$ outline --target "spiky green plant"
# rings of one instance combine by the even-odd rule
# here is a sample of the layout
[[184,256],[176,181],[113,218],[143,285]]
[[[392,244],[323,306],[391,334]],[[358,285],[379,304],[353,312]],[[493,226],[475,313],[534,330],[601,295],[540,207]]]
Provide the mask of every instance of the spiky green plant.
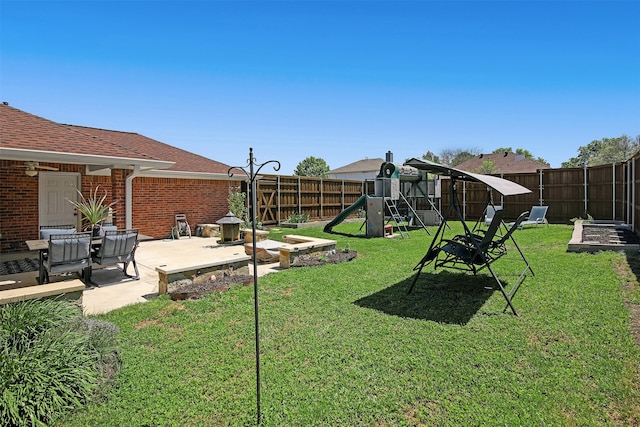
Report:
[[80,197],[79,201],[67,199],[81,214],[88,224],[91,227],[105,220],[109,215],[112,208],[118,201],[114,201],[108,204],[104,204],[108,194],[105,188],[103,196],[99,196],[98,192],[100,185],[89,191],[89,196],[88,198],[83,195],[81,191],[77,190]]

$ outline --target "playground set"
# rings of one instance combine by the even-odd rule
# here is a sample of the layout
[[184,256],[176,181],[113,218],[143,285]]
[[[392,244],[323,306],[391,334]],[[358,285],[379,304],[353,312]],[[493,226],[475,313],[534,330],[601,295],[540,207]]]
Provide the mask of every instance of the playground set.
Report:
[[393,162],[393,155],[389,151],[386,156],[386,161],[381,164],[380,170],[375,180],[375,193],[371,195],[363,195],[354,203],[345,209],[324,227],[324,231],[328,233],[333,232],[333,228],[355,213],[364,210],[366,217],[364,224],[366,237],[388,237],[396,235],[409,238],[408,227],[421,227],[430,235],[427,226],[440,224],[443,218],[440,212],[441,189],[439,176],[422,171],[414,167]]

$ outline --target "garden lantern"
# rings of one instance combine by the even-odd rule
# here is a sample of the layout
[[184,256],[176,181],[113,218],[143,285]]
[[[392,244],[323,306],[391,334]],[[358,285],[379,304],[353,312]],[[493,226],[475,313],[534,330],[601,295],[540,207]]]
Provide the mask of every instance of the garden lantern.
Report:
[[243,221],[238,218],[230,211],[222,218],[215,222],[221,226],[221,238],[220,243],[225,243],[236,242],[240,240],[240,225]]

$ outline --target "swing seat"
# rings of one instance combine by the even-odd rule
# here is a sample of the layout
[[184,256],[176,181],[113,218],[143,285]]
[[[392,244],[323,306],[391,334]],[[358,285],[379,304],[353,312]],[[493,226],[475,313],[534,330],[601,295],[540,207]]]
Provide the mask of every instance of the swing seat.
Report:
[[506,242],[511,236],[528,214],[528,212],[523,212],[507,231],[502,237],[496,233],[500,228],[505,211],[496,211],[496,213],[487,231],[478,230],[478,234],[472,233],[468,235],[458,235],[450,240],[442,240],[443,245],[439,249],[447,254],[444,258],[436,262],[435,267],[449,267],[468,270],[475,274],[480,270],[507,254]]

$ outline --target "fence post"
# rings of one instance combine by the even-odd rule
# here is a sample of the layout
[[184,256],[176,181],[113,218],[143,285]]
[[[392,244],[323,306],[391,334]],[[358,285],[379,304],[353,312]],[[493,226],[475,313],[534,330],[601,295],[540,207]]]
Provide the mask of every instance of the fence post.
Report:
[[463,220],[466,221],[466,181],[463,181]]
[[612,164],[612,220],[615,221],[616,219],[616,206],[615,202],[616,196],[616,176],[615,171],[616,173],[616,166],[614,161]]
[[300,215],[302,213],[301,208],[302,210],[301,203],[301,179],[299,175],[298,178],[298,186],[297,184],[298,194],[297,201],[298,215]]
[[323,203],[323,180],[324,179],[320,178],[320,211],[319,213],[321,221],[323,218],[324,220]]
[[585,162],[583,170],[584,180],[584,217],[586,220],[588,213],[588,204],[587,200],[588,196],[587,191],[587,180],[588,182],[587,175],[587,163]]
[[630,223],[631,213],[633,206],[631,202],[631,187],[633,184],[631,180],[631,167],[630,160],[627,160],[626,165],[626,184],[627,182],[626,189],[626,206],[627,204],[625,222]]
[[277,175],[276,185],[277,197],[277,205],[278,203],[277,212],[277,220],[279,226],[281,223],[281,198],[280,175]]
[[631,204],[632,208],[631,223],[632,229],[635,230],[636,228],[635,216],[637,203],[636,202],[636,159],[632,158],[631,168],[632,176],[632,189],[631,198],[632,202]]
[[543,170],[541,169],[539,169],[539,193],[540,195],[539,200],[540,206],[543,206],[544,204],[543,191],[544,186],[543,185]]

